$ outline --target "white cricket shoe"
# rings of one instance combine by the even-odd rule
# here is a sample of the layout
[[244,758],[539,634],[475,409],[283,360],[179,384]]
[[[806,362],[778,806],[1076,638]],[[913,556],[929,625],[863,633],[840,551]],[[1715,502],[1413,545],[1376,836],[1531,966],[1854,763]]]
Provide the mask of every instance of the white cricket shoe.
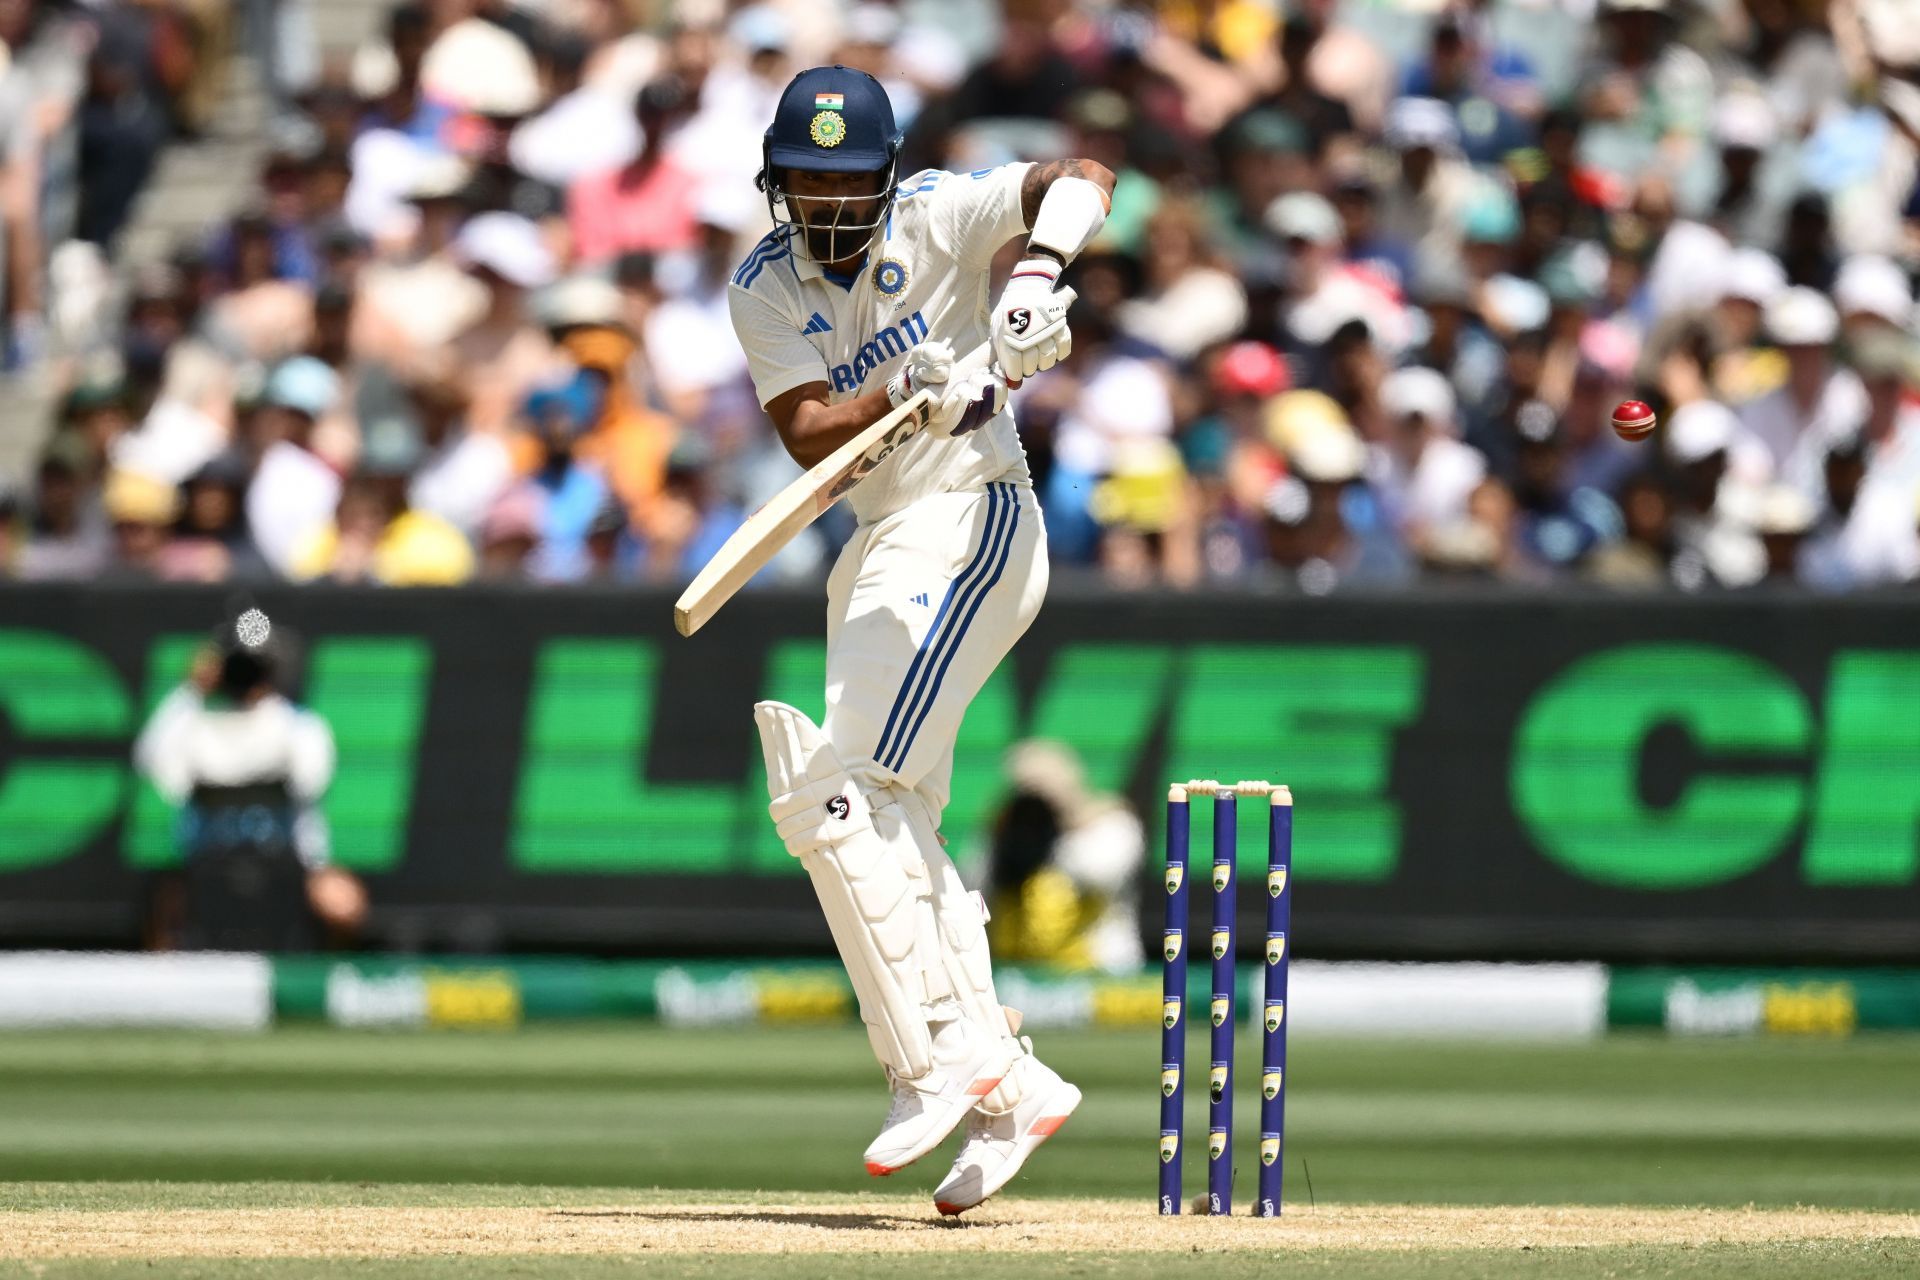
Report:
[[1002,1189],[1011,1180],[1038,1146],[1060,1128],[1081,1102],[1082,1092],[1032,1055],[1030,1050],[1013,1068],[1014,1081],[1019,1087],[1018,1101],[1009,1110],[995,1115],[976,1109],[969,1118],[967,1136],[949,1173],[933,1194],[939,1213],[954,1216],[978,1205]]
[[881,1131],[865,1151],[865,1168],[871,1176],[885,1176],[909,1165],[940,1144],[1007,1073],[1020,1051],[1013,1041],[992,1036],[961,1016],[936,1024],[932,1040],[933,1070],[911,1082],[888,1073],[894,1089],[891,1104]]

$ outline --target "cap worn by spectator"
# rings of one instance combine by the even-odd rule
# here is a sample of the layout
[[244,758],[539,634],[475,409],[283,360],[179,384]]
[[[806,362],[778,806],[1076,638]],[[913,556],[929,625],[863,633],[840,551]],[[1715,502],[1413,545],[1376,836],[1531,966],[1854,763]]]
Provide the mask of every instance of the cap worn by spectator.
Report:
[[1764,250],[1749,246],[1736,249],[1728,260],[1720,297],[1744,300],[1766,308],[1787,286],[1785,271],[1778,259]]
[[1485,294],[1486,314],[1489,321],[1508,333],[1527,333],[1544,327],[1551,315],[1552,300],[1548,292],[1533,281],[1510,275],[1501,275],[1489,280]]
[[1510,244],[1518,238],[1521,226],[1517,204],[1510,193],[1503,188],[1487,183],[1480,186],[1461,213],[1461,235],[1466,242],[1501,245]]
[[1228,150],[1235,153],[1248,151],[1290,154],[1305,154],[1309,148],[1309,140],[1303,126],[1289,116],[1276,110],[1261,109],[1250,112],[1235,125],[1227,139]]
[[545,326],[552,332],[559,333],[576,328],[616,328],[628,331],[624,300],[618,287],[597,277],[578,275],[561,280],[547,294],[542,311]]
[[1342,484],[1358,479],[1365,467],[1367,455],[1366,447],[1348,426],[1339,428],[1310,431],[1300,436],[1287,456],[1292,470],[1307,482]]
[[297,356],[282,362],[270,375],[261,396],[262,403],[294,410],[316,419],[332,409],[339,395],[339,379],[336,373],[320,360],[309,356]]
[[108,473],[102,492],[102,504],[110,519],[117,524],[167,525],[177,518],[179,507],[178,487],[143,473],[123,468],[117,468]]
[[1423,149],[1449,154],[1459,150],[1459,131],[1452,110],[1445,102],[1430,98],[1402,97],[1393,102],[1387,112],[1384,134],[1387,145],[1400,152]]
[[1222,352],[1213,370],[1214,390],[1222,397],[1251,396],[1266,399],[1287,390],[1290,384],[1290,374],[1286,361],[1279,351],[1264,342],[1247,340],[1234,343]]
[[1789,485],[1777,484],[1768,487],[1760,496],[1755,506],[1755,531],[1765,535],[1794,535],[1806,533],[1812,526],[1817,516],[1812,500],[1799,490]]
[[454,199],[460,196],[467,188],[473,177],[473,167],[458,156],[443,153],[431,156],[421,164],[413,181],[406,191],[406,199],[416,203]]
[[1881,329],[1862,335],[1851,344],[1850,363],[1861,377],[1870,381],[1892,378],[1913,385],[1920,382],[1920,350],[1908,334]]
[[1913,299],[1907,275],[1895,262],[1883,256],[1862,254],[1849,258],[1843,264],[1836,278],[1833,290],[1833,302],[1840,316],[1847,318],[1866,316],[1880,319],[1903,328],[1913,311]]
[[525,289],[539,288],[553,280],[555,270],[553,259],[534,224],[526,218],[503,212],[489,212],[477,215],[462,228],[455,242],[455,255],[469,266],[482,268],[510,283]]
[[1715,109],[1713,119],[1713,134],[1719,145],[1726,149],[1766,151],[1778,141],[1779,127],[1773,108],[1762,94],[1755,89],[1733,91],[1722,97]]
[[538,70],[531,53],[521,41],[502,28],[479,18],[468,18],[447,29],[426,52],[420,67],[421,86],[428,96],[447,105],[491,117],[518,117],[537,109],[541,95]]
[[1838,313],[1824,294],[1806,286],[1794,286],[1784,290],[1766,309],[1766,324],[1774,339],[1783,346],[1825,346],[1833,341],[1838,331]]
[[1399,419],[1421,416],[1429,425],[1450,430],[1455,429],[1456,397],[1446,377],[1433,369],[1415,366],[1396,370],[1383,380],[1380,387],[1381,406],[1389,416]]
[[1664,432],[1668,453],[1679,464],[1687,466],[1730,448],[1738,429],[1738,420],[1731,409],[1717,401],[1699,400],[1680,406],[1670,414]]
[[1269,402],[1264,412],[1263,432],[1270,445],[1282,453],[1291,456],[1296,442],[1310,434],[1323,431],[1351,431],[1347,415],[1338,402],[1322,392],[1302,389],[1284,392]]
[[1310,192],[1291,192],[1278,197],[1268,208],[1264,216],[1265,225],[1270,232],[1281,239],[1300,239],[1316,245],[1336,245],[1342,240],[1343,230],[1339,215],[1332,204],[1320,195]]
[[1109,477],[1096,486],[1089,505],[1090,514],[1102,525],[1119,526],[1144,532],[1160,532],[1172,527],[1179,510],[1185,469],[1177,448],[1165,438],[1133,438],[1116,441]]

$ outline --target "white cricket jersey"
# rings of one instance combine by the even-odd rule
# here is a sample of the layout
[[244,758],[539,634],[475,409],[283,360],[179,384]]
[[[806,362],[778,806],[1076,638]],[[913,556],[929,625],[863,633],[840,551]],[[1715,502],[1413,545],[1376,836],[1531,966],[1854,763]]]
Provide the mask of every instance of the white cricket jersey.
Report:
[[[1018,163],[966,173],[924,170],[902,183],[882,237],[870,246],[864,268],[851,282],[839,283],[792,245],[793,231],[779,227],[761,240],[734,274],[729,291],[732,322],[763,405],[802,384],[825,382],[836,405],[883,384],[914,345],[943,339],[962,357],[989,339],[989,268],[994,255],[1009,240],[1026,230],[1019,191],[1029,164]],[[978,489],[993,481],[1030,479],[1010,410],[979,429],[955,438],[927,430],[908,439],[850,493],[848,500],[861,523],[873,522],[929,494]]]

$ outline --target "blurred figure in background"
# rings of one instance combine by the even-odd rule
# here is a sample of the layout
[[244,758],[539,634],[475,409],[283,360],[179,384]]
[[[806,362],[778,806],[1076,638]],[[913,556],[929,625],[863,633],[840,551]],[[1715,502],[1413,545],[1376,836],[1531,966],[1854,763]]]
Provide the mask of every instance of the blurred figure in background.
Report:
[[1138,916],[1138,884],[1146,853],[1145,830],[1123,798],[1091,789],[1075,752],[1057,741],[1029,740],[1009,749],[1005,766],[1010,792],[989,827],[991,835],[985,890],[990,912],[989,935],[997,959],[1130,974],[1143,963]]
[[278,689],[286,646],[265,614],[249,607],[217,631],[213,642],[197,655],[187,680],[161,701],[134,745],[134,763],[180,815],[177,829],[182,868],[180,878],[157,896],[150,926],[151,944],[160,949],[309,951],[328,939],[350,937],[365,918],[366,896],[354,876],[332,867],[327,825],[317,805],[332,781],[335,757],[332,733],[322,717],[289,701]]

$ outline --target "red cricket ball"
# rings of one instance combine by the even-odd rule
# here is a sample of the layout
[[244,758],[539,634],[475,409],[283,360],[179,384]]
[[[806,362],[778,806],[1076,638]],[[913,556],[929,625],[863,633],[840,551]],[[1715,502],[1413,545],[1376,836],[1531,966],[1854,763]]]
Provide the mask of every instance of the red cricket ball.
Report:
[[1657,422],[1654,412],[1648,404],[1639,400],[1627,400],[1620,403],[1613,412],[1611,424],[1616,433],[1625,441],[1638,441],[1651,433]]

